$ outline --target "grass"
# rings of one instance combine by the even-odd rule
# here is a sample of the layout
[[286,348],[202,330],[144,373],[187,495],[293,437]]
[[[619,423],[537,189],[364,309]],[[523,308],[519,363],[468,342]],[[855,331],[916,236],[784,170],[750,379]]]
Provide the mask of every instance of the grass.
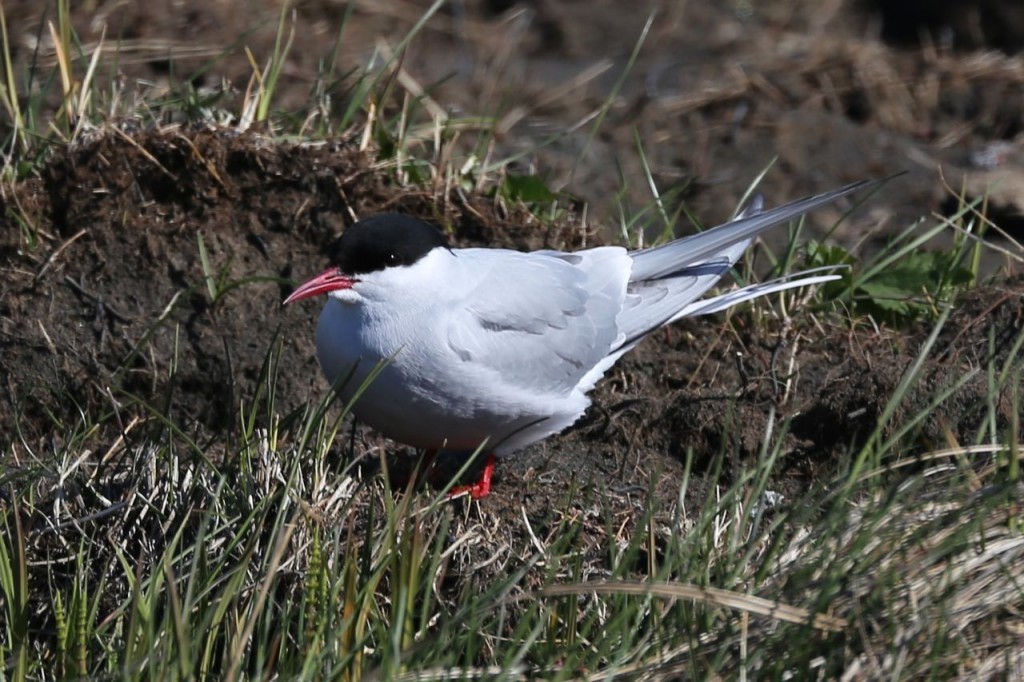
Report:
[[18,485],[5,509],[0,563],[5,615],[4,660],[12,680],[57,676],[169,676],[398,678],[435,679],[452,674],[526,678],[669,676],[825,674],[860,668],[866,675],[937,676],[999,668],[1014,637],[999,628],[1004,604],[1019,602],[1024,540],[1019,531],[1019,453],[1004,445],[960,446],[914,458],[916,473],[905,475],[900,437],[869,439],[848,469],[796,499],[779,501],[770,488],[780,453],[776,434],[765,433],[762,456],[728,477],[722,453],[704,482],[717,491],[690,507],[685,476],[674,501],[645,497],[625,525],[607,497],[572,491],[546,515],[495,527],[489,510],[452,504],[432,493],[393,493],[379,480],[360,481],[352,465],[332,466],[328,456],[340,422],[321,406],[308,409],[290,429],[252,429],[252,413],[275,414],[273,358],[268,358],[264,389],[240,412],[240,441],[218,466],[170,428],[166,438],[121,453],[119,465],[106,471],[71,459],[94,445],[91,428],[69,440],[73,451],[40,458],[41,472]]
[[[775,489],[791,422],[773,414],[758,442],[758,457],[737,458],[728,433],[709,462],[690,451],[668,497],[653,476],[647,491],[617,494],[574,480],[529,509],[450,501],[438,492],[392,489],[387,476],[363,476],[367,448],[344,439],[346,406],[313,403],[290,411],[278,402],[280,342],[270,336],[254,392],[240,397],[233,424],[198,438],[193,424],[169,407],[179,369],[172,357],[161,403],[119,394],[116,410],[83,405],[78,419],[58,422],[46,446],[12,437],[0,477],[0,676],[14,680],[63,678],[420,679],[926,678],[1011,676],[1021,665],[1018,624],[1024,574],[1019,444],[1020,355],[1024,332],[1019,332],[970,374],[933,389],[931,402],[913,401],[950,319],[946,306],[978,280],[973,242],[966,238],[939,268],[919,255],[925,229],[903,233],[872,263],[820,246],[809,255],[813,265],[851,263],[852,273],[819,301],[818,319],[851,328],[868,315],[882,327],[926,320],[931,328],[866,437],[856,440],[808,489],[784,496]],[[458,151],[462,136],[479,129],[486,141],[493,119],[441,120],[428,104],[429,87],[413,92],[402,73],[400,45],[381,70],[358,77],[339,115],[326,112],[322,95],[310,96],[320,124],[270,131],[282,137],[352,127],[393,178],[405,183],[487,190],[496,201],[529,206],[534,215],[561,216],[560,196],[535,176],[506,173],[511,161]],[[11,115],[7,191],[39,169],[41,160],[103,123],[100,90],[91,74],[75,86],[74,71],[93,74],[102,48],[79,58],[65,3],[54,27],[58,73],[32,77],[60,84],[62,104],[45,125],[43,100],[18,99],[5,27],[5,106]],[[984,399],[975,438],[921,447],[920,426],[967,381],[982,380]],[[288,11],[282,11],[275,51],[263,68],[253,56],[253,81],[236,117],[239,129],[274,120],[273,100],[292,41]],[[233,277],[231,260],[217,261],[199,232],[194,242],[201,273],[190,289],[215,309],[231,295],[264,279]],[[623,221],[628,238],[643,215],[654,215],[668,227],[680,216],[647,170],[652,205]],[[50,241],[42,220],[16,208],[18,235],[29,247]],[[773,259],[781,272],[795,266],[794,248]],[[147,331],[124,364],[151,352]],[[325,67],[314,93],[328,92],[334,66]],[[904,311],[885,308],[883,293],[908,306]],[[966,204],[954,221],[970,221],[974,207]],[[527,492],[545,484],[523,480]]]

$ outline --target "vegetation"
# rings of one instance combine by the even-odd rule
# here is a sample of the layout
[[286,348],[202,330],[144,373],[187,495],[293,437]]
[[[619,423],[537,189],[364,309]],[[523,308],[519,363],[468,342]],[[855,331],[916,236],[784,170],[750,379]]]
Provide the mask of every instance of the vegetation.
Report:
[[[782,496],[774,487],[789,421],[770,418],[756,457],[739,461],[729,449],[730,433],[711,462],[697,462],[691,449],[671,500],[655,495],[655,485],[612,498],[576,480],[545,514],[500,511],[415,485],[392,486],[388,475],[365,476],[363,454],[344,435],[348,408],[325,401],[289,412],[276,401],[281,343],[271,336],[255,393],[241,397],[231,427],[198,435],[165,405],[123,395],[119,405],[145,412],[149,437],[141,444],[118,410],[86,407],[77,420],[55,423],[51,450],[43,451],[11,429],[0,471],[0,679],[120,678],[125,679],[564,679],[997,677],[1021,670],[1019,611],[1024,604],[1024,518],[1020,501],[1020,330],[961,381],[930,389],[931,402],[912,401],[959,297],[979,283],[975,241],[966,236],[949,254],[922,251],[924,241],[947,224],[907,229],[872,261],[819,242],[802,247],[797,228],[785,253],[768,254],[775,276],[800,267],[848,265],[842,281],[820,288],[803,309],[819,324],[848,329],[926,327],[929,331],[873,425],[803,494]],[[18,184],[41,172],[50,157],[96,133],[131,136],[128,116],[159,126],[172,110],[211,127],[217,122],[280,140],[356,139],[392,182],[404,187],[458,187],[527,211],[542,225],[569,214],[568,201],[537,176],[506,172],[512,160],[487,158],[495,120],[444,116],[401,76],[402,43],[376,73],[336,74],[329,59],[303,112],[277,113],[274,94],[293,40],[287,8],[281,15],[278,48],[261,67],[253,55],[253,76],[239,111],[220,111],[217,100],[179,83],[173,94],[128,109],[125,92],[99,85],[96,68],[107,41],[86,55],[70,25],[68,1],[61,0],[52,32],[56,66],[15,74],[5,23],[1,104],[7,115],[3,196],[16,198]],[[921,444],[917,431],[966,381],[978,379],[985,388],[973,439]],[[264,280],[236,277],[199,233],[193,241],[204,272],[193,291],[213,310],[232,292]],[[5,201],[6,223],[28,251],[54,246],[37,217],[13,200]],[[681,215],[651,178],[652,201],[644,216],[623,216],[622,234],[635,243],[642,217],[657,216],[669,229]],[[783,317],[804,292],[780,296],[767,316]],[[957,220],[969,235],[974,208],[965,204]],[[332,104],[325,94],[340,87],[348,96]]]

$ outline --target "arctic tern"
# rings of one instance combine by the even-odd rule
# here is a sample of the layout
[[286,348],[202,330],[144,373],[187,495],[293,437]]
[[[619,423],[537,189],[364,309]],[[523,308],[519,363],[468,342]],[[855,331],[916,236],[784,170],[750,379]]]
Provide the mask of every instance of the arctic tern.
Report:
[[652,248],[630,251],[615,245],[570,252],[546,250],[530,252],[488,248],[450,248],[444,234],[428,223],[400,214],[380,214],[359,221],[345,231],[331,249],[330,268],[297,287],[284,304],[327,294],[316,332],[317,355],[323,372],[345,402],[357,397],[351,409],[358,418],[395,441],[427,450],[430,458],[439,450],[487,454],[479,482],[460,488],[476,499],[488,495],[495,460],[559,432],[576,422],[591,403],[587,395],[609,368],[652,331],[685,317],[714,313],[767,294],[837,279],[838,275],[812,270],[701,299],[738,260],[758,234],[877,182],[863,181],[762,212],[759,200],[738,218],[723,225]]

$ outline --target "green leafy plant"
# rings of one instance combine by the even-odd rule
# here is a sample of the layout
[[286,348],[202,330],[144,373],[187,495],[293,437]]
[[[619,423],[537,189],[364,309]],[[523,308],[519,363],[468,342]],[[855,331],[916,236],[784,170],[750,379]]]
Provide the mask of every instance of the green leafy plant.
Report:
[[871,315],[878,321],[889,325],[902,326],[918,320],[935,318],[942,307],[952,301],[958,291],[974,282],[972,271],[960,265],[959,254],[939,251],[915,250],[882,267],[861,267],[856,258],[840,246],[811,241],[806,244],[806,263],[807,267],[848,266],[845,270],[838,271],[842,279],[824,284],[821,288],[821,299],[843,301],[853,315]]

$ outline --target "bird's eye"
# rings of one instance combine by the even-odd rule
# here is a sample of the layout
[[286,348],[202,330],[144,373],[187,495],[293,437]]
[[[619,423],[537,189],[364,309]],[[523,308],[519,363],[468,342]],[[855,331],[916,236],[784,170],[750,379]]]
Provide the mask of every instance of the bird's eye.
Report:
[[398,254],[391,252],[386,255],[385,260],[387,266],[391,266],[398,265],[400,260]]

